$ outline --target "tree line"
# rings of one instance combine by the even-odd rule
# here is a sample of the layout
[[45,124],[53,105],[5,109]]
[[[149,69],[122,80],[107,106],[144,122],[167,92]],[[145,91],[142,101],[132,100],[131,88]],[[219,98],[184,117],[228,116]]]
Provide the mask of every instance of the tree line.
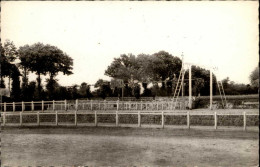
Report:
[[[48,44],[37,43],[30,45],[26,45],[22,46],[17,49],[12,41],[7,40],[1,47],[1,88],[11,88],[11,97],[4,100],[12,101],[53,100],[85,98],[99,97],[103,98],[108,97],[134,97],[138,98],[142,96],[146,97],[155,96],[173,96],[182,65],[182,60],[178,57],[172,55],[165,51],[160,51],[151,55],[147,54],[141,54],[137,55],[129,54],[123,54],[115,58],[107,68],[104,74],[112,78],[109,82],[100,78],[93,86],[97,89],[91,91],[90,84],[83,82],[79,85],[74,85],[67,87],[60,85],[55,77],[60,73],[64,75],[73,75],[73,59],[59,48]],[[250,76],[251,85],[237,84],[227,78],[222,81],[226,94],[236,95],[241,94],[253,94],[258,93],[259,85],[259,75],[257,67]],[[205,95],[209,95],[209,91],[210,71],[196,66],[192,66],[192,92],[194,96]],[[188,72],[184,77],[184,94],[188,95]],[[216,76],[213,74],[213,90],[214,94],[218,94],[218,90],[216,82]],[[28,76],[31,72],[37,75],[36,81],[29,81]],[[43,86],[41,76],[48,76],[45,87]],[[8,83],[3,79],[7,77]],[[19,63],[15,62],[19,59]]]

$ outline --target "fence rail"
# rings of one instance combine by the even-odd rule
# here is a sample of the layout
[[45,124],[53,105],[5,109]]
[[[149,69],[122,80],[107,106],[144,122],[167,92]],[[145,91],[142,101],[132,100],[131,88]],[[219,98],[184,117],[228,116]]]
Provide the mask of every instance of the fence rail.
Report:
[[5,112],[12,111],[12,112],[19,111],[38,111],[53,110],[51,111],[58,110],[112,110],[173,110],[174,106],[175,105],[176,105],[175,109],[185,109],[188,105],[186,101],[180,101],[176,102],[170,101],[118,101],[120,100],[114,101],[97,101],[91,100],[85,101],[87,100],[81,101],[77,100],[73,101],[69,101],[65,100],[61,101],[56,101],[52,100],[54,101],[42,101],[20,102],[4,103],[0,103],[1,109],[1,111]]
[[[70,120],[70,124],[76,126],[79,124],[78,119],[79,116],[85,115],[88,119],[92,120],[92,125],[98,126],[99,120],[98,118],[104,116],[110,116],[110,125],[113,124],[118,127],[121,123],[119,117],[123,115],[137,115],[137,121],[132,121],[140,128],[142,124],[142,116],[148,115],[149,116],[160,116],[156,119],[160,119],[159,123],[163,129],[165,125],[165,120],[167,116],[185,116],[186,118],[187,128],[190,128],[191,124],[190,120],[192,116],[210,116],[214,117],[213,122],[215,130],[218,126],[218,116],[243,116],[243,130],[246,131],[247,125],[247,116],[258,116],[259,118],[259,113],[246,112],[238,113],[229,113],[229,115],[224,113],[210,112],[200,112],[194,113],[189,111],[185,112],[184,111],[180,112],[171,112],[166,110],[162,111],[143,111],[141,110],[132,112],[116,110],[107,112],[95,110],[96,111],[80,111],[74,110],[76,111],[63,112],[59,111],[45,112],[2,112],[1,115],[3,126],[14,125],[22,126],[27,125],[40,126],[42,122],[45,125],[51,125],[50,124],[57,126],[61,124]],[[41,119],[41,117],[47,116],[45,115],[54,116],[50,122],[50,117]],[[15,119],[19,121],[15,123],[10,123],[9,121]],[[24,118],[27,116],[34,116],[34,119],[30,118]],[[59,121],[60,117],[65,121]],[[64,118],[61,117],[63,115]],[[67,116],[71,116],[70,118]]]

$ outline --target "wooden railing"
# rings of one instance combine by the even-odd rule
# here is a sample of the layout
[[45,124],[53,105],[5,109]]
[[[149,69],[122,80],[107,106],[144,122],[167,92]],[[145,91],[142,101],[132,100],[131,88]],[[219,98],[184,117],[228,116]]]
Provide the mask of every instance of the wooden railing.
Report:
[[174,106],[175,105],[176,105],[176,109],[186,109],[187,103],[186,105],[186,101],[180,101],[175,104],[175,102],[171,101],[127,101],[129,102],[123,101],[105,101],[107,100],[101,101],[93,101],[95,100],[82,101],[82,102],[78,100],[72,101],[62,100],[64,101],[56,101],[52,100],[54,101],[39,101],[23,102],[1,103],[0,102],[1,107],[1,111],[6,112],[10,111],[14,112],[19,111],[25,112],[23,111],[47,111],[66,110],[64,111],[71,110],[117,110],[115,109],[124,110],[173,110]]
[[[243,130],[246,131],[247,125],[247,116],[258,116],[259,118],[259,113],[253,112],[227,112],[229,113],[219,112],[220,113],[209,111],[211,112],[194,112],[186,111],[173,112],[165,110],[161,111],[142,111],[144,110],[123,111],[117,109],[113,111],[112,110],[107,112],[98,110],[92,111],[77,111],[79,110],[65,112],[63,111],[41,112],[42,111],[32,112],[2,112],[1,114],[3,126],[10,125],[6,118],[10,119],[10,117],[19,117],[19,122],[14,125],[23,126],[39,126],[43,124],[40,123],[44,123],[43,125],[52,125],[57,126],[62,123],[59,120],[59,115],[69,115],[73,116],[73,121],[72,125],[77,126],[79,125],[78,118],[79,115],[91,115],[94,117],[93,126],[98,126],[98,116],[103,115],[111,115],[115,118],[114,126],[120,126],[119,115],[137,115],[137,126],[141,128],[141,116],[147,115],[151,116],[155,115],[160,116],[161,120],[161,127],[164,128],[165,124],[165,116],[186,116],[187,121],[187,128],[191,127],[190,118],[192,116],[214,116],[214,129],[217,129],[218,125],[218,116],[243,116]],[[47,124],[45,121],[41,122],[40,119],[43,115],[51,115],[55,117],[55,121]],[[32,120],[28,118],[27,123],[22,122],[25,116],[35,116],[34,121],[30,121]],[[29,119],[29,125],[28,123]]]

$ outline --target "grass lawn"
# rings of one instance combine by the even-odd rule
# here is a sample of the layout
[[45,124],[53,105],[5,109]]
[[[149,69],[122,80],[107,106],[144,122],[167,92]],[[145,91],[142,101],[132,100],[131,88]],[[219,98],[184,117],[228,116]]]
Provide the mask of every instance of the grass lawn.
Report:
[[100,127],[88,127],[68,128],[54,127],[8,128],[2,128],[1,141],[1,160],[2,166],[92,166],[201,166],[257,166],[259,159],[258,151],[259,147],[258,140],[259,142],[258,132],[249,132],[226,130],[215,130],[191,129],[192,130],[183,129],[130,128]]

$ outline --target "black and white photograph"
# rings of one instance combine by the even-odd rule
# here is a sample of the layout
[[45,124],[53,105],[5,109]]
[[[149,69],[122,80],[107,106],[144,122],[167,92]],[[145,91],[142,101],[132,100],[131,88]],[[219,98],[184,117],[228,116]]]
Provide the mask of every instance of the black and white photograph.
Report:
[[259,1],[1,1],[1,58],[0,84],[1,130],[0,163],[2,167],[29,166],[79,167],[88,166],[138,166],[215,167],[259,167],[259,10]]

